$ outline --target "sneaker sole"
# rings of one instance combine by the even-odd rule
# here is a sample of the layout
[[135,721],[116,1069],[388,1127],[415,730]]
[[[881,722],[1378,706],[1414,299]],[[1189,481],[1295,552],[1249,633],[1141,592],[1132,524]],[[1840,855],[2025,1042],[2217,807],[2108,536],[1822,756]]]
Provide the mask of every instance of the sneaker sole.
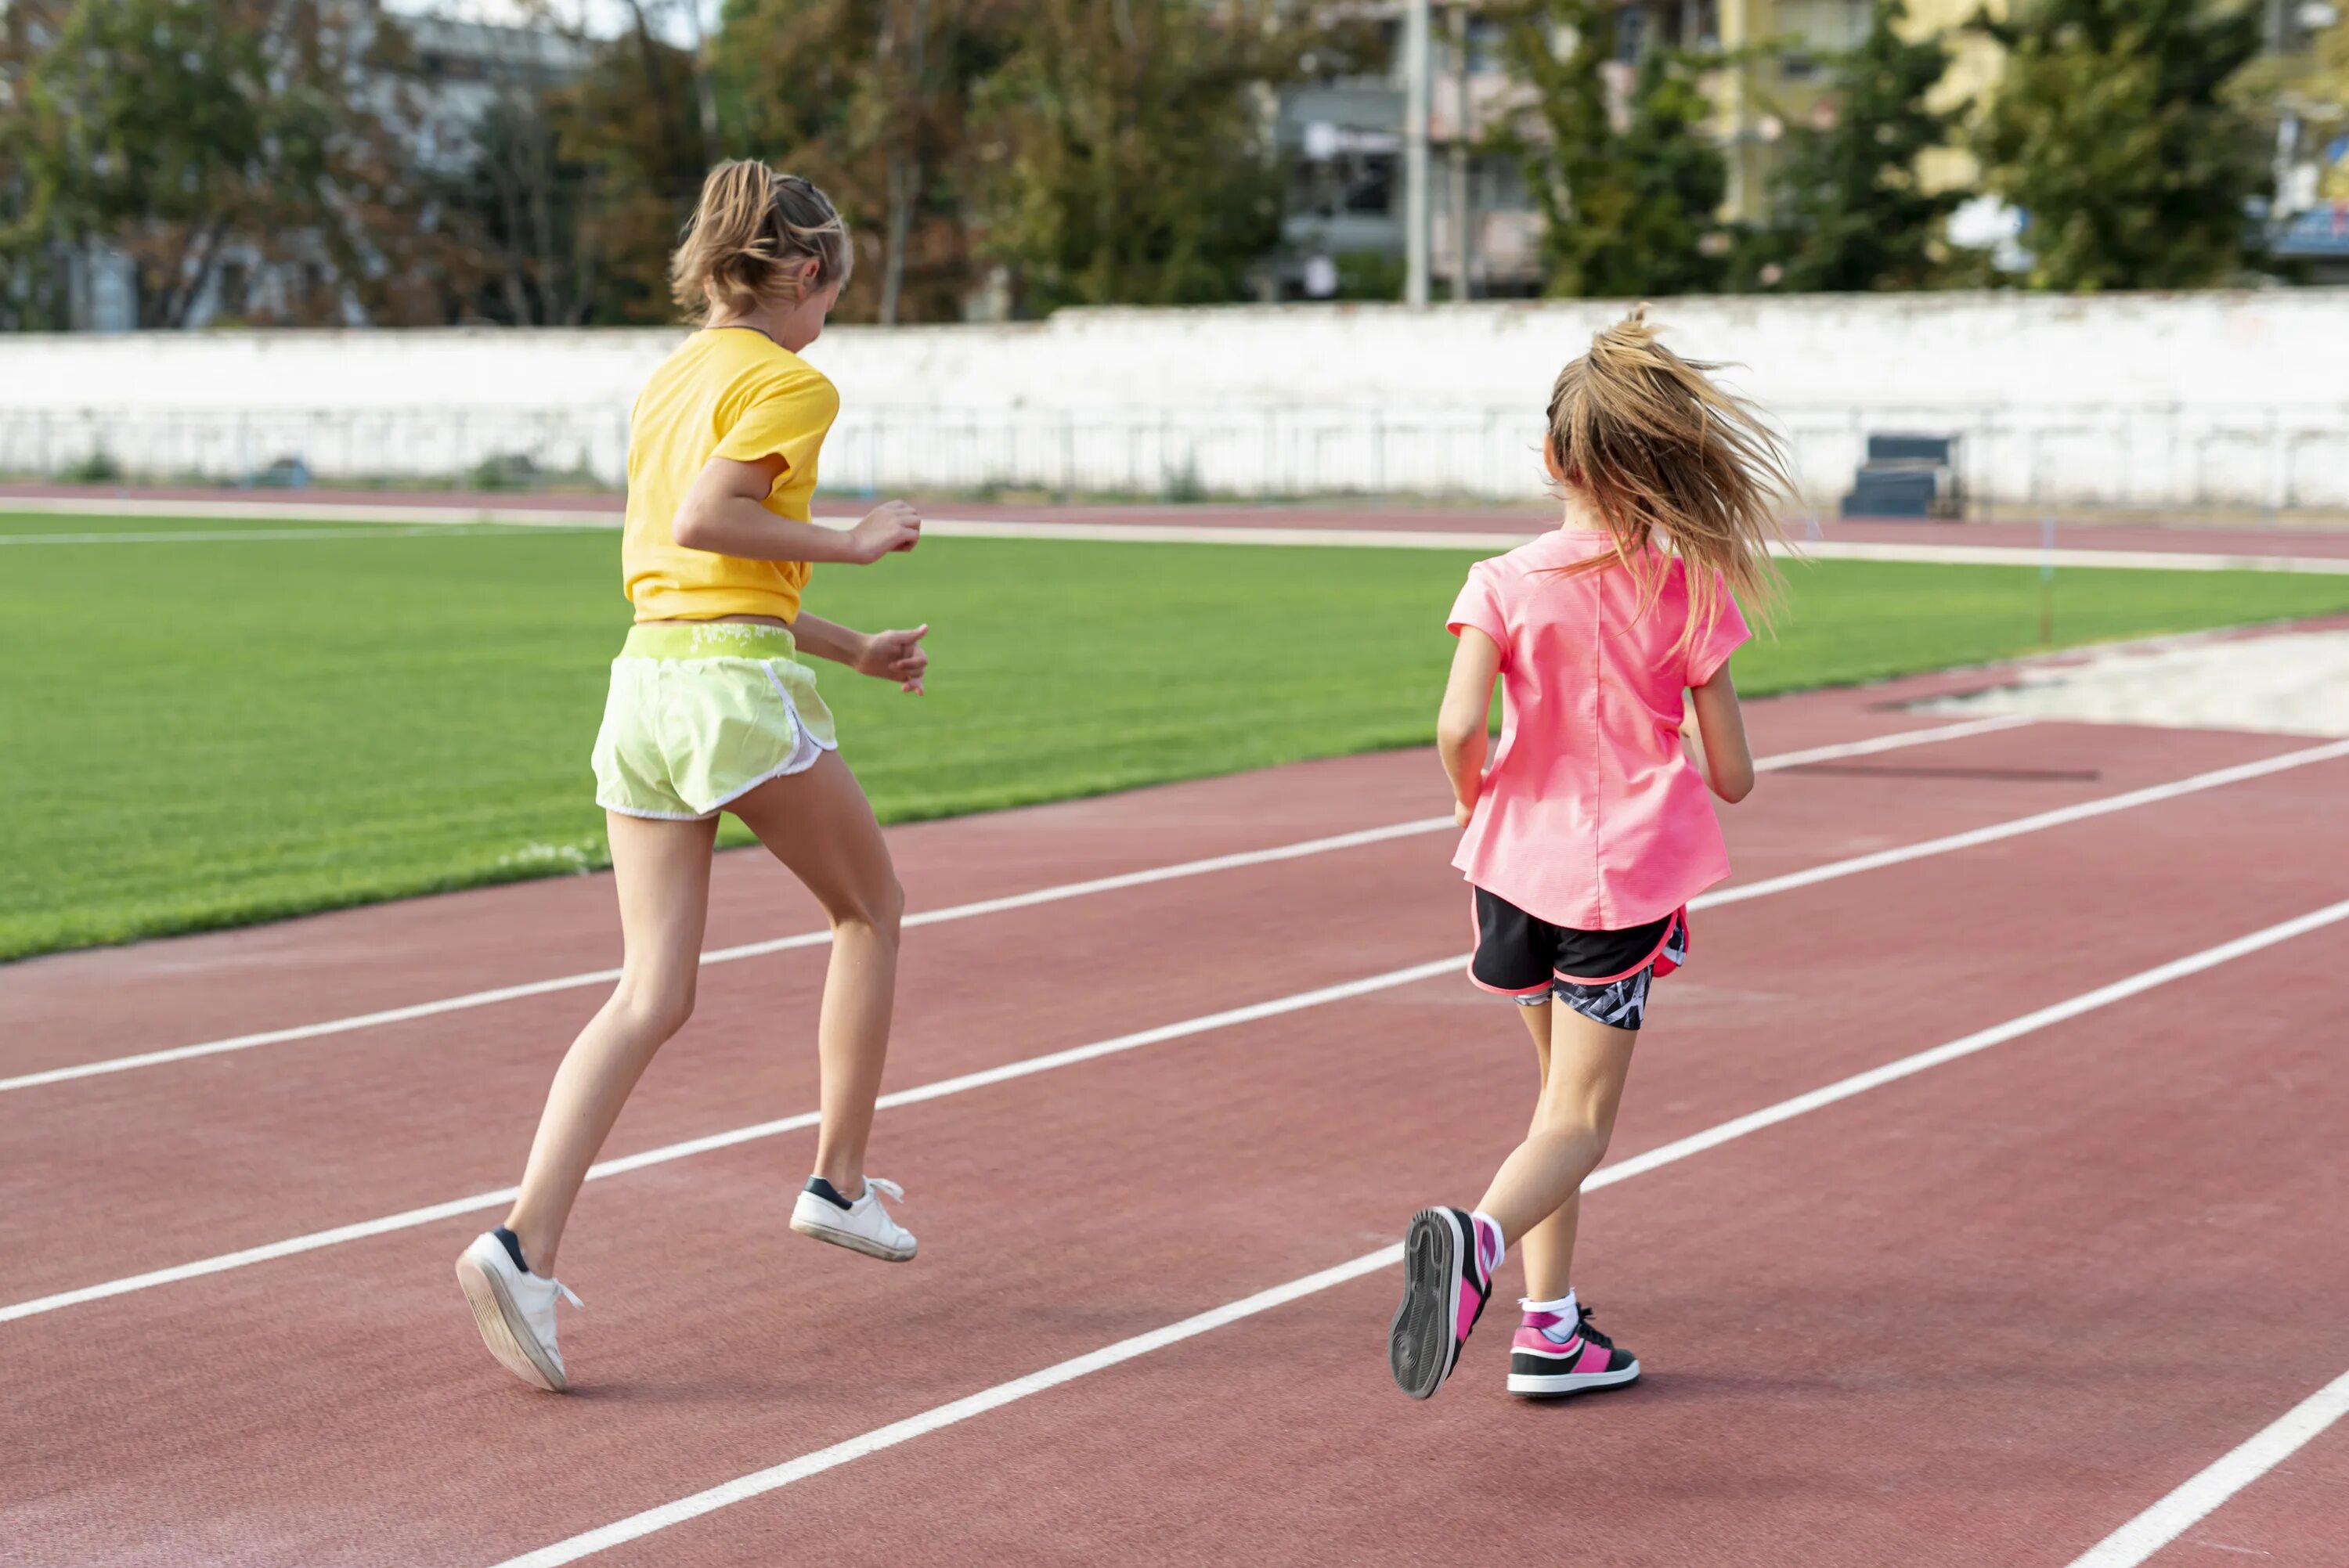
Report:
[[1626,1385],[1639,1379],[1641,1370],[1635,1360],[1629,1367],[1615,1371],[1584,1374],[1539,1375],[1511,1373],[1507,1380],[1507,1392],[1526,1398],[1557,1398]]
[[911,1261],[916,1254],[918,1244],[901,1250],[892,1249],[856,1233],[803,1222],[795,1215],[790,1222],[790,1229],[797,1233],[884,1261],[892,1262]]
[[1431,1398],[1449,1375],[1459,1346],[1453,1334],[1461,1285],[1464,1242],[1454,1216],[1444,1209],[1426,1209],[1413,1215],[1404,1242],[1405,1294],[1390,1326],[1390,1368],[1399,1387],[1413,1399]]
[[521,1314],[500,1279],[468,1255],[460,1255],[456,1264],[456,1276],[471,1308],[486,1347],[500,1363],[527,1383],[546,1391],[564,1392],[568,1383],[561,1368],[543,1358],[543,1352],[523,1323]]

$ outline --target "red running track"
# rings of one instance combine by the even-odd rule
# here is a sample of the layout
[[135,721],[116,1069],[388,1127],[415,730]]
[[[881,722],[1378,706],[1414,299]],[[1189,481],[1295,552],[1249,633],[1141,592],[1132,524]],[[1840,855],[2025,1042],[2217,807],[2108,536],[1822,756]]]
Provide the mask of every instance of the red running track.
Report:
[[[2338,1041],[2344,923],[1992,1047],[1594,1192],[1580,1285],[1651,1372],[1622,1394],[1537,1408],[1501,1395],[1507,1315],[1481,1334],[1457,1382],[1424,1407],[1393,1393],[1381,1359],[1392,1270],[1338,1285],[591,1558],[634,1563],[1399,1563],[1568,1551],[1590,1563],[2064,1563],[2349,1365],[2337,1222],[2349,1192]],[[790,1132],[597,1181],[583,1200],[564,1271],[592,1305],[565,1321],[577,1395],[534,1396],[486,1359],[446,1272],[471,1215],[0,1324],[12,1439],[0,1453],[10,1548],[36,1563],[494,1563],[1376,1250],[1421,1202],[1471,1199],[1526,1113],[1526,1053],[1507,1009],[1449,975],[885,1112],[875,1168],[908,1182],[923,1259],[896,1270],[802,1243],[780,1224],[812,1136]],[[1702,913],[1692,967],[1661,988],[1615,1151],[1623,1158],[2349,896],[2338,759]],[[550,1064],[598,994],[585,987],[418,1021],[1,1094],[0,1305],[469,1192],[512,1180]],[[1460,890],[1435,834],[916,930],[891,1088],[1444,956],[1461,945]],[[92,1059],[601,965],[612,956],[601,878],[501,890],[0,970],[1,1072]],[[2043,725],[1773,776],[1729,820],[1747,881],[2301,748],[2279,738]],[[1424,754],[1366,758],[895,833],[916,907],[1423,816],[1443,791]],[[801,949],[709,970],[700,1016],[658,1066],[614,1140],[623,1153],[804,1109],[814,1087],[804,1038],[822,951]],[[2327,1563],[2349,1459],[2336,1429],[2185,1535],[2165,1563],[2242,1541],[2283,1563]],[[1885,707],[1922,683],[1754,705],[1756,744],[1768,753],[1939,722]],[[778,872],[728,855],[713,944],[806,928]]]
[[[945,499],[921,503],[934,516],[973,521],[1402,531],[1454,531],[1483,534],[1521,527],[1528,536],[1555,522],[1555,512],[1540,506],[1485,508],[1377,501],[1353,505],[1002,503]],[[312,490],[259,490],[216,487],[135,487],[18,483],[0,485],[0,500],[25,503],[42,500],[233,502],[259,515],[274,511],[297,517],[305,505],[432,508],[470,513],[488,507],[512,512],[606,513],[617,521],[624,499],[616,493],[513,493]],[[2064,548],[2337,558],[2349,557],[2349,530],[2337,518],[2282,523],[2265,521],[2206,521],[2122,515],[2061,520],[2057,541]],[[2038,519],[1963,521],[1799,517],[1788,521],[1794,537],[1850,542],[2038,549],[2044,542]],[[827,500],[827,511],[854,516],[853,502]]]

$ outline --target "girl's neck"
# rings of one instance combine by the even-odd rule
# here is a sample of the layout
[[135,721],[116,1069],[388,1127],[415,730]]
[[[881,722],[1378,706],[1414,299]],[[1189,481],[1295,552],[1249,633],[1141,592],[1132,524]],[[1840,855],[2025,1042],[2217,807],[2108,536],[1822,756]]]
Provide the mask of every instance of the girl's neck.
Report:
[[1586,488],[1577,485],[1568,485],[1563,488],[1563,513],[1559,526],[1563,532],[1611,532],[1606,518]]
[[753,315],[724,318],[712,318],[707,324],[707,329],[712,331],[736,329],[753,332],[772,341],[780,342],[771,325]]

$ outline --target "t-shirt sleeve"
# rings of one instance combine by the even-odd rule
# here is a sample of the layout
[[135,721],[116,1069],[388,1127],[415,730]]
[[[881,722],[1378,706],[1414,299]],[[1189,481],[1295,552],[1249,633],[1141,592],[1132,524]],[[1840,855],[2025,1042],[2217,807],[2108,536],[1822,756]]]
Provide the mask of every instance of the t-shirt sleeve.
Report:
[[1701,629],[1690,650],[1685,685],[1692,687],[1705,685],[1726,663],[1734,651],[1749,640],[1752,634],[1726,584],[1716,583],[1718,614],[1710,629]]
[[713,456],[751,463],[774,454],[782,457],[787,476],[812,469],[823,440],[839,410],[838,392],[823,376],[812,371],[781,377],[758,388],[719,440]]
[[1510,641],[1501,597],[1501,586],[1490,562],[1481,562],[1473,566],[1447,619],[1447,630],[1456,636],[1464,627],[1475,627],[1491,637],[1502,648],[1505,666]]

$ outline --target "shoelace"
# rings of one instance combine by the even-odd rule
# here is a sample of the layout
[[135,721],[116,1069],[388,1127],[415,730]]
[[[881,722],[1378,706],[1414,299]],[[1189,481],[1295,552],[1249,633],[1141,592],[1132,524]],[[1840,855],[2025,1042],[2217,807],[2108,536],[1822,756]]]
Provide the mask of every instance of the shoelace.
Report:
[[1580,1306],[1579,1334],[1589,1342],[1611,1351],[1614,1347],[1610,1337],[1592,1327],[1590,1321],[1593,1308],[1585,1304]]
[[547,1281],[574,1307],[584,1309],[584,1302],[566,1285],[557,1279],[551,1279]]
[[900,1202],[905,1200],[905,1190],[898,1184],[889,1180],[867,1175],[865,1184],[870,1189],[876,1189],[892,1199]]

